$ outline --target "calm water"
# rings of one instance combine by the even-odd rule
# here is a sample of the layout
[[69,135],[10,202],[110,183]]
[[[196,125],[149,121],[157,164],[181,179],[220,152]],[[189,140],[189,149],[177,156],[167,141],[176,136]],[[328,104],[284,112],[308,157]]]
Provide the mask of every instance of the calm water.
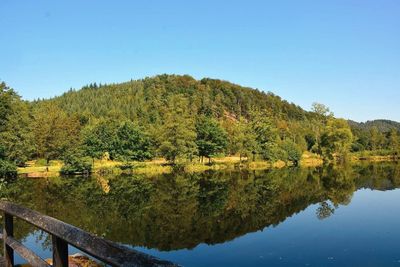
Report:
[[[150,178],[134,176],[79,178],[60,178],[35,180],[19,179],[2,186],[1,194],[24,205],[112,240],[178,263],[184,266],[364,266],[400,266],[400,189],[400,165],[390,164],[376,164],[336,168],[330,167],[314,169],[291,169],[255,172],[214,172],[199,174],[184,174],[166,175]],[[17,222],[17,237],[44,258],[51,256],[49,237],[25,223]]]

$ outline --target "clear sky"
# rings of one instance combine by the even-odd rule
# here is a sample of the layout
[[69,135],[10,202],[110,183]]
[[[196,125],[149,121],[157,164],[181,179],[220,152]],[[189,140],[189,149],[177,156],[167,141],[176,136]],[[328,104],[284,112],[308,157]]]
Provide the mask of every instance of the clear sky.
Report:
[[0,78],[16,90],[27,100],[58,95],[72,87],[77,88],[92,82],[120,82],[164,73],[192,75],[196,78],[209,77],[222,79],[272,92],[307,109],[316,101],[326,104],[339,116],[360,121],[371,119],[385,118],[400,121],[400,0],[394,0],[291,0],[261,1],[207,0],[197,1],[153,0],[133,1],[68,0],[62,1],[0,0]]

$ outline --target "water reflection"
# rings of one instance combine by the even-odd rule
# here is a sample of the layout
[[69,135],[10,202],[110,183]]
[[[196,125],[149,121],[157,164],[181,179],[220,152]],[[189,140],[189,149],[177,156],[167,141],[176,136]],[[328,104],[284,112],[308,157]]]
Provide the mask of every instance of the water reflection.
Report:
[[[319,204],[315,216],[322,220],[335,215],[335,210],[341,205],[349,204],[355,191],[361,188],[368,188],[380,190],[388,190],[400,187],[400,165],[390,164],[376,164],[339,167],[330,166],[323,168],[310,169],[298,168],[257,172],[256,171],[210,172],[198,174],[169,174],[151,178],[142,176],[94,177],[88,179],[76,177],[41,180],[19,179],[2,187],[2,196],[111,240],[134,246],[140,246],[165,251],[187,248],[192,249],[202,243],[209,244],[224,243],[251,232],[277,225],[313,204]],[[17,222],[17,237],[22,239],[32,234],[35,229],[24,223]],[[35,235],[39,239],[44,240],[43,247],[50,245],[46,236]]]

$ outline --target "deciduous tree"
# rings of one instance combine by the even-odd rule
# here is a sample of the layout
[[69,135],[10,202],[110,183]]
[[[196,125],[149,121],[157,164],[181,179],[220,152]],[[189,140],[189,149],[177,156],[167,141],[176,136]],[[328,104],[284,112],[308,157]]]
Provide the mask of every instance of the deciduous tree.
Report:
[[194,116],[189,111],[189,103],[187,99],[180,95],[176,95],[169,97],[168,106],[165,113],[164,123],[160,129],[159,136],[159,141],[160,145],[159,149],[159,153],[169,161],[175,163],[177,158],[183,157],[190,158],[197,153],[196,140],[196,132],[195,123],[193,118]]

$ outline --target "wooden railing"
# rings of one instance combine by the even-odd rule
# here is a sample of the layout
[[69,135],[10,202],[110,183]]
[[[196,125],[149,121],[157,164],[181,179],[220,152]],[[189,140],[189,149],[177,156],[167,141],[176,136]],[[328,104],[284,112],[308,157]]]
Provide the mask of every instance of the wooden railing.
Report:
[[68,245],[72,245],[91,256],[111,266],[131,266],[160,267],[179,266],[170,262],[157,259],[149,255],[127,248],[115,243],[93,235],[73,226],[56,219],[7,201],[0,201],[0,210],[4,212],[3,238],[4,244],[4,258],[6,267],[10,267],[14,266],[14,251],[22,257],[30,264],[35,267],[46,267],[51,266],[37,255],[14,238],[14,217],[21,219],[42,230],[50,234],[52,239],[53,262],[53,266],[58,267],[68,267]]

